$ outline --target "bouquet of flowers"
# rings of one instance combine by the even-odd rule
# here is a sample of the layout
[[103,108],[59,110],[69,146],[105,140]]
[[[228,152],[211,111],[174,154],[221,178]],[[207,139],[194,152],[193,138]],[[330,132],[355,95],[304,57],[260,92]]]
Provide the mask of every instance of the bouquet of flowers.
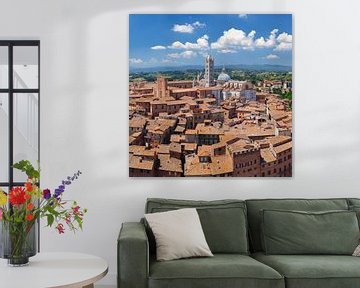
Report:
[[28,179],[23,187],[12,187],[7,195],[0,187],[0,221],[2,228],[2,237],[1,241],[4,250],[1,257],[6,258],[12,260],[13,264],[26,264],[28,261],[28,257],[37,254],[30,252],[31,243],[29,238],[35,224],[39,218],[46,218],[47,226],[54,227],[60,235],[65,232],[66,226],[71,231],[75,231],[82,228],[84,214],[88,211],[79,206],[76,201],[68,201],[63,199],[63,194],[66,188],[81,175],[80,170],[62,181],[60,185],[53,191],[49,189],[40,189],[38,184],[40,177],[40,168],[35,169],[29,161],[23,160],[13,165],[13,167],[27,174]]

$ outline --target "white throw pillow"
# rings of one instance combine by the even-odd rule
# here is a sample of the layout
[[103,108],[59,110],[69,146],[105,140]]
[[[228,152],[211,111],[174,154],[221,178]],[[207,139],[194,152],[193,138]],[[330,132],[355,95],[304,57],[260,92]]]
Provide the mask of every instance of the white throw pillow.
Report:
[[352,255],[353,256],[360,257],[360,244],[359,244],[354,251]]
[[157,260],[159,261],[172,260],[182,258],[208,256],[213,256],[206,241],[198,214],[195,208],[187,208],[166,212],[147,214],[144,215],[155,237],[156,242]]

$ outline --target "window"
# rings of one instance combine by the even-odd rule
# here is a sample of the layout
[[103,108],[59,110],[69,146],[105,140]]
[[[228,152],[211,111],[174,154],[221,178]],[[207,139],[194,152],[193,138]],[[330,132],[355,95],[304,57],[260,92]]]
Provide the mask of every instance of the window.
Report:
[[40,80],[40,41],[12,41],[0,40],[0,185],[5,191],[9,191],[13,186],[18,186],[23,185],[27,177],[12,167],[12,164],[24,159],[31,161],[34,166],[39,159],[39,114]]

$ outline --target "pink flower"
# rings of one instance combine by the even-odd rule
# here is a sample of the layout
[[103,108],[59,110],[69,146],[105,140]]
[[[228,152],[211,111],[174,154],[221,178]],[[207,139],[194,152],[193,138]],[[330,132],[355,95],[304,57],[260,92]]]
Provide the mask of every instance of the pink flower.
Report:
[[3,216],[3,212],[1,207],[0,209],[0,220],[2,220]]
[[79,214],[79,212],[80,206],[74,206],[76,207],[72,207],[73,213],[75,215]]
[[65,230],[62,224],[60,223],[56,226],[56,230],[57,229],[59,234],[63,234]]
[[71,222],[71,215],[69,214],[67,214],[65,218],[66,223],[68,226]]

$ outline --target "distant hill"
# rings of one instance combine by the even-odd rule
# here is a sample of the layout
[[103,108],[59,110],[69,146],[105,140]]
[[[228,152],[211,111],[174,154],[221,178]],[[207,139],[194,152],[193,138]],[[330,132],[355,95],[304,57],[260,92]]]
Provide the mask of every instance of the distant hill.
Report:
[[[225,69],[229,70],[233,69],[251,71],[265,71],[286,72],[292,72],[292,66],[277,65],[265,64],[250,65],[240,64],[235,64],[233,65],[226,65]],[[165,66],[140,68],[130,67],[130,73],[149,72],[161,72],[174,71],[178,71],[197,70],[201,71],[205,68],[201,65],[187,65],[185,66]],[[215,66],[215,69],[220,69],[224,66]]]

